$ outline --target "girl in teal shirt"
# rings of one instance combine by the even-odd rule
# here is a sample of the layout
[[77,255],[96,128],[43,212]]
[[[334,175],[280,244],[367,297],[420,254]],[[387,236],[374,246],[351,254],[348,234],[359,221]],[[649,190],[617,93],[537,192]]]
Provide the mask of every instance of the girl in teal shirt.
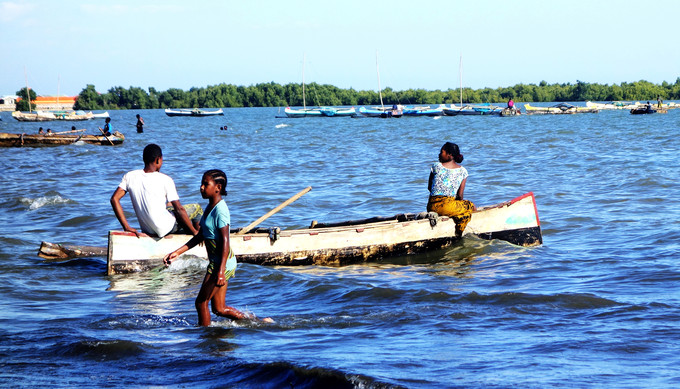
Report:
[[[165,265],[169,266],[173,260],[199,243],[204,242],[207,250],[209,262],[205,277],[195,303],[198,314],[200,326],[208,326],[211,322],[209,304],[217,315],[237,320],[255,318],[227,305],[225,301],[228,279],[234,276],[237,264],[235,255],[231,249],[229,238],[230,216],[228,206],[221,196],[226,196],[227,177],[223,171],[216,169],[206,171],[203,175],[200,190],[202,198],[210,200],[201,220],[198,233],[184,245],[166,256],[164,260]],[[271,323],[271,319],[267,318],[263,320]]]

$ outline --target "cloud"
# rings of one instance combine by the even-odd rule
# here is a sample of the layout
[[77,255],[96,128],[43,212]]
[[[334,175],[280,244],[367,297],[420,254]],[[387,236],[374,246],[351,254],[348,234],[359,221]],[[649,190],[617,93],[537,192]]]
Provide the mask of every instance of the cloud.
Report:
[[2,2],[0,5],[0,21],[5,22],[12,22],[17,20],[21,20],[25,15],[29,15],[36,7],[35,5],[24,2]]

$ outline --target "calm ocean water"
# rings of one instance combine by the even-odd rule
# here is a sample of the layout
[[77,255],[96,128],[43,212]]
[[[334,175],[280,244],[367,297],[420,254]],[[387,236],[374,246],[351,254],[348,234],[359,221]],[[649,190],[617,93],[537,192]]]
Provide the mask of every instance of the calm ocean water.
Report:
[[[1,148],[0,158],[0,387],[105,387],[407,387],[411,388],[488,387],[680,387],[680,270],[677,261],[680,244],[680,158],[680,112],[634,116],[625,111],[559,116],[405,118],[397,119],[278,119],[276,108],[226,109],[224,118],[169,118],[161,111],[110,111],[114,127],[128,136],[120,147],[81,145],[41,148]],[[465,196],[480,206],[501,202],[531,191],[535,192],[544,235],[544,246],[527,248],[469,238],[447,250],[346,267],[264,267],[241,263],[227,293],[228,304],[275,320],[276,324],[234,323],[214,316],[210,328],[198,328],[193,302],[204,273],[204,263],[187,259],[159,272],[106,276],[104,257],[51,262],[36,256],[41,241],[105,247],[107,230],[120,228],[108,201],[125,171],[143,167],[141,151],[148,142],[161,144],[166,159],[162,170],[175,179],[183,203],[205,203],[198,192],[202,172],[213,167],[226,170],[233,227],[246,225],[308,185],[312,191],[262,224],[288,228],[308,226],[311,220],[336,221],[425,210],[429,168],[445,140],[459,143],[470,175]],[[70,129],[71,123],[20,123],[1,112],[1,132],[37,132],[39,125],[57,131]],[[142,114],[148,126],[142,135],[134,131],[134,114]],[[76,123],[93,134],[103,121]],[[123,204],[134,221],[132,209],[126,196]]]

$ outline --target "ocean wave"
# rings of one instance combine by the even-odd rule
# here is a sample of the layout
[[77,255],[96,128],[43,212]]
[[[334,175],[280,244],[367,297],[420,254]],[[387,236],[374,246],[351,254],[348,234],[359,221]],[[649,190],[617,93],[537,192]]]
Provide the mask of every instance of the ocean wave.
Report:
[[[245,363],[225,368],[223,375],[237,387],[242,386],[248,387],[301,388],[363,388],[367,389],[380,388],[401,388],[401,386],[383,382],[371,377],[359,374],[348,373],[341,370],[310,366],[300,366],[287,362],[273,362],[264,364],[250,363]],[[217,381],[219,377],[213,377],[213,382]]]
[[540,306],[547,305],[553,308],[573,309],[577,310],[582,309],[590,309],[607,308],[622,305],[622,303],[609,299],[586,293],[560,293],[551,295],[510,292],[499,293],[484,295],[473,292],[456,299],[460,302],[479,303],[496,305],[513,306]]
[[278,129],[282,128],[289,127],[291,126],[288,124],[278,124],[274,127]]
[[66,204],[75,204],[76,202],[72,200],[63,197],[57,193],[58,194],[48,194],[48,195],[35,198],[23,197],[19,198],[19,203],[26,207],[30,210],[36,210],[46,206]]
[[100,340],[89,339],[82,340],[65,345],[61,344],[56,344],[52,346],[52,350],[47,350],[47,352],[66,357],[74,357],[94,360],[107,361],[117,360],[132,357],[138,357],[144,354],[147,346],[142,343],[126,340]]

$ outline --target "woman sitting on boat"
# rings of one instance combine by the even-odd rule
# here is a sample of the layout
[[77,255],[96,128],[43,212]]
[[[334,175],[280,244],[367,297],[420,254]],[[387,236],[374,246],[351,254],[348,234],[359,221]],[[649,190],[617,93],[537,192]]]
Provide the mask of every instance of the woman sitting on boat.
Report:
[[463,199],[465,186],[467,180],[468,174],[467,170],[459,164],[463,161],[463,156],[460,152],[458,145],[447,141],[441,148],[439,156],[439,161],[432,166],[428,184],[428,188],[430,195],[427,207],[427,212],[435,212],[441,216],[449,216],[456,222],[456,235],[461,236],[466,226],[470,220],[475,207],[471,201]]

